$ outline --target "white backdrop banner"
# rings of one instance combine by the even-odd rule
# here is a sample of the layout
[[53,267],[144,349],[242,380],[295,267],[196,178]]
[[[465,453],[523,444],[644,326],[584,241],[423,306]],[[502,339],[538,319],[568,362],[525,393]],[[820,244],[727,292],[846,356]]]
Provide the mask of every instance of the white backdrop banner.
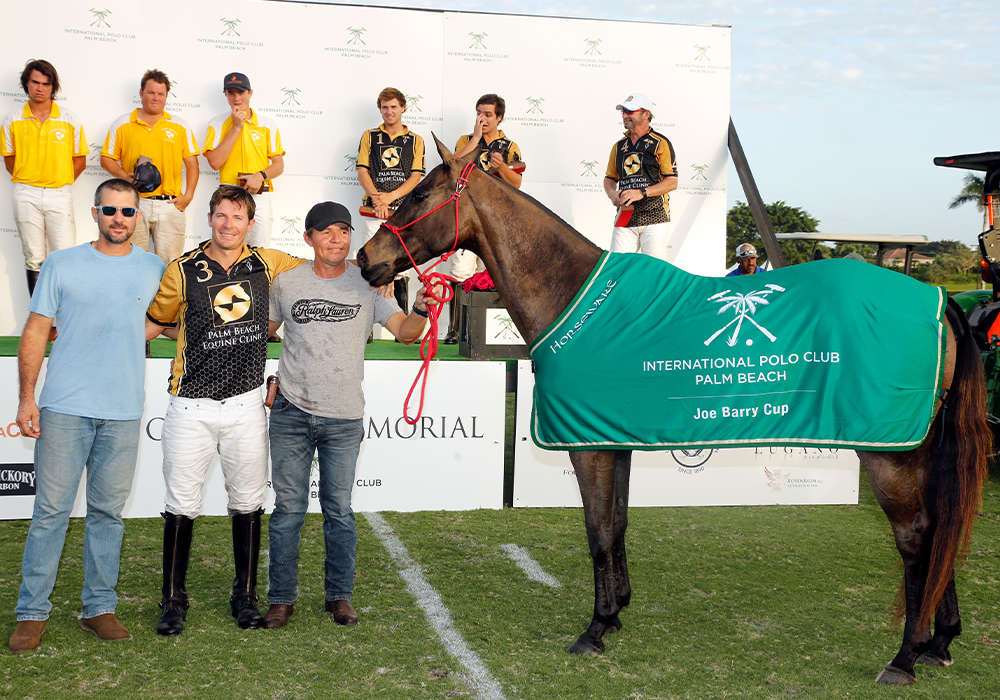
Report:
[[[439,162],[430,137],[434,131],[451,149],[460,135],[472,131],[477,97],[490,91],[502,95],[508,106],[502,130],[521,146],[527,166],[523,188],[603,248],[609,244],[614,214],[601,186],[611,146],[622,135],[617,105],[632,91],[645,92],[655,102],[653,126],[672,140],[678,159],[680,186],[671,196],[672,224],[683,241],[673,262],[694,273],[712,275],[723,273],[731,41],[730,28],[254,1],[174,0],[168,13],[122,0],[104,0],[96,5],[59,0],[7,3],[4,9],[5,35],[0,51],[0,113],[19,109],[26,99],[19,83],[20,70],[28,58],[48,58],[57,68],[63,88],[58,101],[82,120],[91,149],[86,169],[73,188],[78,243],[95,238],[89,209],[95,187],[109,175],[100,168],[99,152],[111,121],[138,106],[139,78],[149,67],[164,70],[173,82],[166,109],[189,124],[201,145],[209,119],[229,109],[221,90],[222,76],[233,70],[247,73],[254,88],[252,107],[278,122],[286,152],[286,172],[274,181],[272,245],[296,254],[311,255],[302,240],[303,217],[313,203],[329,199],[346,203],[353,212],[362,199],[353,168],[361,132],[380,123],[375,97],[385,85],[400,88],[409,98],[404,122],[427,140],[429,168]],[[28,314],[21,248],[11,209],[11,181],[5,176],[0,184],[0,335],[18,334]],[[207,202],[218,178],[201,157],[201,179],[188,213],[187,248],[208,237]]]
[[[502,507],[505,392],[505,364],[501,362],[437,362],[431,366],[424,412],[419,425],[411,426],[401,416],[401,403],[419,365],[412,361],[370,361],[366,363],[366,406],[365,429],[351,502],[355,511],[459,510]],[[146,397],[138,461],[133,487],[125,509],[125,517],[154,517],[163,509],[164,491],[160,437],[168,400],[166,388],[170,360],[151,359],[147,360]],[[33,440],[20,435],[16,422],[17,396],[13,389],[0,393],[0,519],[30,518],[34,501]],[[224,484],[217,458],[204,489],[204,515],[227,514]],[[16,358],[4,357],[0,359],[0,386],[17,387]],[[318,512],[318,467],[314,459],[311,480],[310,512]],[[82,486],[72,515],[83,516],[86,512]],[[273,493],[269,488],[265,508],[272,511]],[[268,360],[267,372],[275,373],[277,360]]]
[[[859,461],[853,450],[808,448],[761,447],[749,448],[633,452],[630,485],[630,506],[816,504],[854,504],[858,503]],[[540,450],[530,439],[531,396],[534,384],[530,361],[519,361],[515,439],[514,506],[527,507],[581,506],[582,502],[575,474],[567,452]]]

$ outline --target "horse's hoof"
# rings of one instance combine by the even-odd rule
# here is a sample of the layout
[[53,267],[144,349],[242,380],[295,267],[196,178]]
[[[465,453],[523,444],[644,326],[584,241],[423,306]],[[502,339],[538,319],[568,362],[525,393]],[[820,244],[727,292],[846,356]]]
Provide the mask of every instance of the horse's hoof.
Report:
[[614,615],[606,624],[606,633],[612,633],[621,630],[622,624],[618,615]]
[[929,651],[925,651],[918,656],[915,663],[929,666],[940,667],[946,667],[951,665],[955,662],[948,652],[944,652],[948,655],[944,657]]
[[580,636],[572,646],[568,648],[567,653],[585,655],[598,655],[603,653],[605,648],[603,642],[589,638],[585,634]]
[[913,685],[916,681],[916,677],[912,674],[892,666],[888,664],[876,678],[876,683],[891,685]]

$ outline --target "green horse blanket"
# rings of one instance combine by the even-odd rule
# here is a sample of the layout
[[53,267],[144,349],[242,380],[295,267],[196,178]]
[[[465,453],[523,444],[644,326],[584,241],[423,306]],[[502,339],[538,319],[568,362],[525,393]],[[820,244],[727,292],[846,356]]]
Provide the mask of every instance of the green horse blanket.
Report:
[[943,322],[946,300],[944,290],[856,260],[817,261],[750,276],[712,278],[696,276],[647,255],[604,253],[573,301],[531,346],[535,383],[531,432],[535,444],[544,449],[664,449],[774,445],[856,448],[866,450],[907,450],[922,443],[933,419],[942,376],[946,337]]

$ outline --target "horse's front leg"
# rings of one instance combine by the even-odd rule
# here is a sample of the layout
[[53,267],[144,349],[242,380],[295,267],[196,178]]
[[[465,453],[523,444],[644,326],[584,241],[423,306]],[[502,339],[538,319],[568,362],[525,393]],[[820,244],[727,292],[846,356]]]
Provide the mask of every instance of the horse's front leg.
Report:
[[612,559],[616,584],[615,599],[620,609],[630,604],[631,590],[628,570],[625,537],[628,524],[628,504],[630,471],[632,451],[619,451],[614,453],[615,463],[615,480],[614,529],[612,549]]
[[613,559],[615,500],[615,481],[616,461],[612,452],[571,452],[570,456],[577,478],[583,502],[586,530],[593,565],[595,590],[593,617],[587,629],[569,649],[569,653],[601,653],[604,649],[602,638],[609,629],[620,629],[620,624],[617,615],[620,608],[617,599]]

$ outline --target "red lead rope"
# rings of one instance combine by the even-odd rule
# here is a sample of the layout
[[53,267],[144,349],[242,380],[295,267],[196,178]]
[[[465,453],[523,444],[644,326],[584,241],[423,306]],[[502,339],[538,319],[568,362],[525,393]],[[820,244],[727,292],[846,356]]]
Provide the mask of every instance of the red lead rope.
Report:
[[[424,288],[425,299],[430,299],[438,303],[427,306],[430,330],[423,337],[420,348],[421,366],[404,401],[403,408],[403,417],[407,423],[414,425],[419,421],[423,411],[429,365],[436,355],[438,347],[439,318],[444,304],[452,299],[455,293],[450,284],[458,280],[450,276],[430,270],[448,259],[456,251],[459,233],[459,200],[475,165],[473,161],[465,165],[456,183],[455,189],[451,196],[440,204],[416,219],[402,226],[397,226],[386,223],[382,225],[394,233],[405,251]],[[450,203],[454,201],[455,221],[455,238],[451,249],[423,271],[419,269],[401,236],[400,232]],[[419,381],[420,385],[420,400],[417,415],[410,419],[408,413],[409,403]],[[440,285],[442,293],[435,292],[435,285]]]

